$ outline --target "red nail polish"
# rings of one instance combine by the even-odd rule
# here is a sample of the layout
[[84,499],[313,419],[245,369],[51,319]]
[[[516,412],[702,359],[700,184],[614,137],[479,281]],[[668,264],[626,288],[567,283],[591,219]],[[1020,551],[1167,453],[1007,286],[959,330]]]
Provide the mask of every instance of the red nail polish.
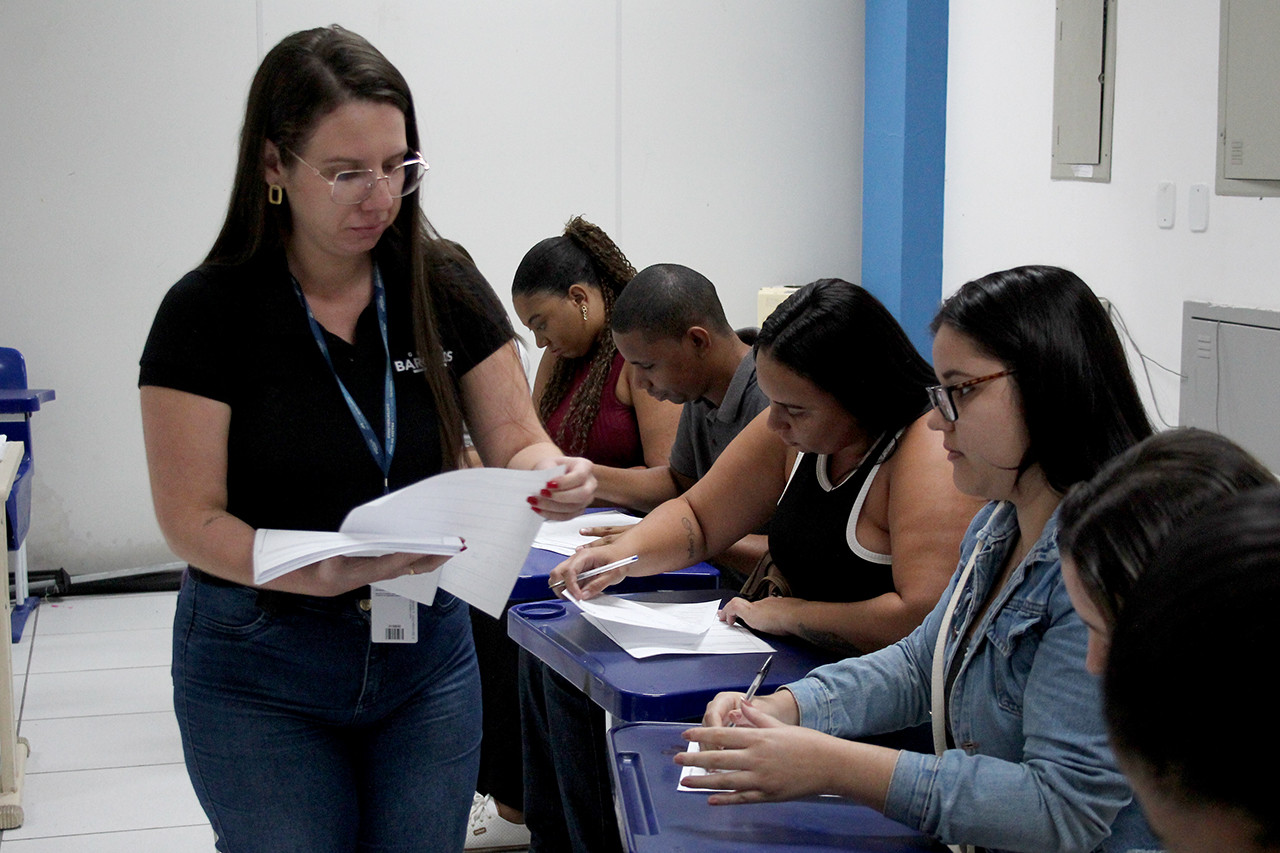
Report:
[[542,489],[540,494],[545,497],[549,497],[553,494],[550,489]]
[[527,498],[527,502],[532,505],[536,506],[537,502],[537,496],[530,496]]
[[559,485],[558,481],[551,480],[547,484],[547,489],[558,489]]

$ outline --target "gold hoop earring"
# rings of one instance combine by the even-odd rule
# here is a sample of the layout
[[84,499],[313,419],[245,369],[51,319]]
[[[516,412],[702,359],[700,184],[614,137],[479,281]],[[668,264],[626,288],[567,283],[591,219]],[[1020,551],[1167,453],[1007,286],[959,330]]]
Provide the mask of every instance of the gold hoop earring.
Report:
[[581,304],[580,307],[582,315],[583,321],[586,322],[588,321],[588,309],[585,304]]
[[270,183],[268,193],[268,200],[269,204],[278,206],[282,204],[283,198],[283,188],[279,185]]

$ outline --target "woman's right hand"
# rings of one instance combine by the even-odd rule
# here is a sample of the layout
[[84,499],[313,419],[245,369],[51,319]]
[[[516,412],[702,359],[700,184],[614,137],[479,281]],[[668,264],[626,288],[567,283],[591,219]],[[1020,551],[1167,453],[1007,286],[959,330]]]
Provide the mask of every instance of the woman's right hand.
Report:
[[[702,720],[703,727],[716,727],[729,725],[749,727],[752,723],[740,712],[745,693],[736,691],[718,693],[708,704]],[[789,690],[781,689],[768,696],[756,696],[751,702],[752,708],[789,725],[799,725],[799,712],[794,697]]]
[[[603,593],[606,588],[623,580],[627,575],[629,566],[625,566],[591,578],[579,585],[577,578],[581,573],[615,561],[630,555],[618,552],[615,546],[583,548],[555,567],[550,574],[548,583],[557,590],[557,594],[568,594],[577,599],[591,599]],[[564,581],[564,587],[556,587],[556,583]]]

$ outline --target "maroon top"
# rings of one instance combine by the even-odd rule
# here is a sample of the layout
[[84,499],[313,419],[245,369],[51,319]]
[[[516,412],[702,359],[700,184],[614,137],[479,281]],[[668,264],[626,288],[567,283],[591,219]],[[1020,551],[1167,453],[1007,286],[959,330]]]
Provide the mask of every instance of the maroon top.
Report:
[[[588,434],[586,444],[581,455],[597,464],[622,468],[646,465],[635,410],[618,401],[616,388],[625,360],[621,354],[615,354],[602,391],[598,414]],[[584,360],[570,387],[546,424],[548,432],[558,443],[557,434],[562,422],[567,415],[572,396],[585,379],[591,363]],[[569,452],[567,437],[561,448]]]

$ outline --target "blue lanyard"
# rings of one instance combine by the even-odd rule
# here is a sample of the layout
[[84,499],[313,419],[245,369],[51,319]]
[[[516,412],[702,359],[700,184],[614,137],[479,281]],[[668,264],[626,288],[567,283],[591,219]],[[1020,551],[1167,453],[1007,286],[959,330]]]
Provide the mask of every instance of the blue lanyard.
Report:
[[389,491],[389,473],[396,443],[396,405],[392,366],[389,349],[385,289],[376,263],[372,270],[372,279],[374,298],[383,345],[387,357],[384,388],[384,402],[385,448],[365,416],[336,371],[320,325],[315,318],[296,278],[291,276],[296,295],[306,313],[312,334],[339,387],[370,452],[383,474],[384,480],[384,495]]

